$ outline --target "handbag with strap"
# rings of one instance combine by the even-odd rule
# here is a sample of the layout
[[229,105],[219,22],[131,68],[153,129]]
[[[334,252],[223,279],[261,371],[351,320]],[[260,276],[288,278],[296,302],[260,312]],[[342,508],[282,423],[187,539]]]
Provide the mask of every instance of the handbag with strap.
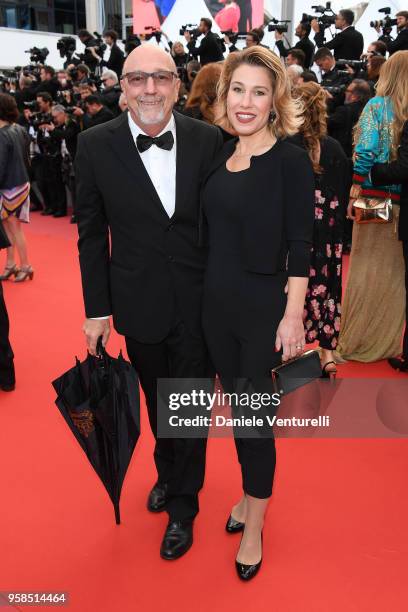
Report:
[[321,378],[322,372],[319,351],[315,350],[308,350],[300,356],[290,360],[282,364],[271,370],[273,384],[275,392],[281,395],[286,395],[300,387],[305,385],[317,379]]
[[[393,221],[393,212],[391,196],[389,192],[388,197],[379,198],[371,197],[365,197],[361,196],[356,199],[353,205],[354,208],[355,222],[359,224],[375,223],[379,224],[390,223]],[[390,151],[389,149],[387,162],[390,162]],[[382,130],[386,129],[385,123],[383,123]],[[387,101],[385,98],[384,101],[385,106],[387,105]]]
[[393,220],[393,216],[392,201],[390,197],[384,199],[360,197],[355,200],[353,206],[354,208],[355,222],[359,224],[376,223],[391,223]]

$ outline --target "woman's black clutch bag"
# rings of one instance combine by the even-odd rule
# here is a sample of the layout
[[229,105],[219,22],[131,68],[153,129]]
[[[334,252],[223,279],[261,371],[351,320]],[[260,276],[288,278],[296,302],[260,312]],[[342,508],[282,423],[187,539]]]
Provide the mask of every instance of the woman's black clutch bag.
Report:
[[321,377],[322,373],[319,351],[315,350],[308,350],[299,357],[290,360],[271,370],[272,377],[274,385],[275,392],[281,395],[286,395],[300,387],[305,385]]

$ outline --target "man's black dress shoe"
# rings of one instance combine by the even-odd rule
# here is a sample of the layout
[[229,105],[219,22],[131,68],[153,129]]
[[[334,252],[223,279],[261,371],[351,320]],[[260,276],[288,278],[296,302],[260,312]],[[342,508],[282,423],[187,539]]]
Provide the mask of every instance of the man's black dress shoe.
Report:
[[[262,555],[260,561],[257,563],[252,565],[248,565],[240,563],[236,560],[235,561],[236,568],[237,572],[239,578],[244,581],[248,581],[255,577],[259,570],[261,566],[262,562]],[[261,533],[261,540],[263,543],[263,537]]]
[[169,560],[173,560],[177,559],[186,553],[190,548],[193,542],[193,521],[189,520],[187,521],[170,521],[168,525],[161,545],[160,556],[164,559]]
[[15,383],[11,383],[7,384],[5,383],[1,384],[0,382],[0,388],[1,390],[6,392],[10,392],[15,390]]
[[388,359],[389,364],[393,369],[398,370],[402,372],[408,372],[408,359],[407,359],[403,356],[399,357],[397,357]]
[[63,211],[58,211],[53,214],[54,219],[55,218],[59,218],[67,216],[67,213]]
[[245,526],[245,523],[244,523],[237,521],[230,515],[227,521],[226,526],[225,528],[228,533],[232,534],[242,532]]
[[46,216],[53,215],[54,213],[54,211],[52,209],[46,208],[40,213],[42,216]]
[[70,223],[73,224],[77,223],[77,220],[75,215],[74,214],[71,216]]
[[168,484],[166,483],[162,484],[157,482],[154,486],[149,494],[147,502],[147,509],[151,512],[157,513],[164,511],[166,505],[167,499]]

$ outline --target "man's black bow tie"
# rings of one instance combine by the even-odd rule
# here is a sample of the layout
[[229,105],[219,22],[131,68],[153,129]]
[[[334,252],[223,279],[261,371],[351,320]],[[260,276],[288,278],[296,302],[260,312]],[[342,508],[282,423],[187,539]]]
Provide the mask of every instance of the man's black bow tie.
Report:
[[174,143],[174,138],[172,133],[173,132],[169,131],[158,137],[151,137],[146,135],[140,134],[137,137],[136,143],[139,152],[142,153],[148,150],[153,144],[160,148],[170,151],[173,147]]

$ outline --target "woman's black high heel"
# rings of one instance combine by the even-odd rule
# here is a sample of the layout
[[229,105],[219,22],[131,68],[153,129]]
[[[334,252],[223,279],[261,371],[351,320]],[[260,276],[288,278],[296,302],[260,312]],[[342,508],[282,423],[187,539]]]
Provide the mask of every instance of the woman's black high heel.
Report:
[[[262,555],[259,562],[255,564],[249,565],[239,563],[236,559],[235,562],[237,573],[239,578],[244,581],[248,581],[255,577],[259,570],[261,566],[262,562]],[[263,534],[261,531],[261,542],[263,545]]]
[[325,363],[322,369],[322,371],[321,378],[326,379],[335,380],[337,373],[337,368],[335,368],[328,370],[327,367],[328,366],[332,364],[336,365],[335,361],[330,361],[326,363]]
[[245,527],[245,523],[240,522],[236,520],[230,515],[227,521],[225,528],[228,533],[233,534],[238,533],[243,531]]

